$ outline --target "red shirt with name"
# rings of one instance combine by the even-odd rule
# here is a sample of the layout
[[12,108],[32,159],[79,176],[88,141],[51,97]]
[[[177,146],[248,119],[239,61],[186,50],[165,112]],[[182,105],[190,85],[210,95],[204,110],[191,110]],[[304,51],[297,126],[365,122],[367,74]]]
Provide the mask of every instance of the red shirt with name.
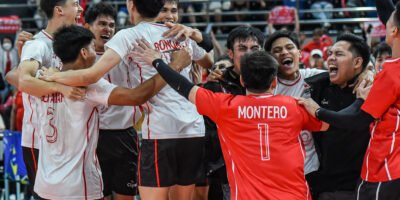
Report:
[[388,181],[400,178],[400,134],[399,130],[400,120],[400,58],[396,58],[398,59],[386,60],[383,66],[383,70],[376,75],[373,86],[368,97],[362,107],[362,110],[368,113],[376,119],[377,119],[371,126],[371,138],[364,160],[361,177],[365,180],[371,182],[377,182]]
[[308,114],[304,108],[297,104],[296,100],[291,97],[267,95],[253,96],[237,96],[220,93],[214,93],[200,87],[196,94],[196,105],[199,113],[208,116],[217,124],[219,136],[228,174],[228,178],[231,190],[231,199],[283,199],[287,200],[312,199],[304,175],[304,162],[305,152],[299,135],[301,130],[320,131],[322,123]]

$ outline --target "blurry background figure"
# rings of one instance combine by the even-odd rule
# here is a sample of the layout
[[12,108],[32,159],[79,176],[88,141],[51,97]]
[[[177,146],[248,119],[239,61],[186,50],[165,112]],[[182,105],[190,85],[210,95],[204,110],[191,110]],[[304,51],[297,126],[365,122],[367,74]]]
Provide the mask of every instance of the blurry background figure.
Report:
[[[229,11],[229,10],[231,7],[231,1],[229,0],[211,0],[208,8],[210,13],[215,13],[211,15],[214,16],[214,20],[216,23],[220,23],[222,22],[222,18],[221,13],[224,12]],[[222,33],[221,27],[218,26],[216,30],[217,35]]]
[[117,20],[118,26],[123,26],[127,25],[127,24],[129,20],[127,20],[129,15],[128,12],[127,8],[125,7],[121,7],[118,12],[117,15]]
[[376,73],[380,72],[382,69],[382,65],[385,60],[392,57],[392,50],[390,46],[387,43],[383,42],[378,45],[373,53],[374,59],[375,57],[375,62],[374,64]]
[[[294,32],[299,35],[300,35],[300,28],[299,17],[297,9],[295,7],[283,6],[275,6],[271,11],[268,17],[267,22],[268,20],[268,25],[266,28],[265,32],[269,35],[270,35],[276,31],[276,27],[278,30],[289,30]],[[277,27],[274,26],[278,25]],[[291,26],[290,28],[288,27]]]
[[323,58],[323,53],[322,51],[318,49],[314,49],[313,51],[312,49],[309,60],[309,64],[308,67],[312,68],[323,69],[327,69],[325,65],[325,62]]
[[314,18],[319,19],[324,21],[323,24],[324,27],[330,27],[330,22],[329,24],[328,19],[332,19],[333,14],[331,13],[333,12],[324,12],[324,10],[329,10],[334,8],[332,4],[333,3],[327,2],[329,1],[315,0],[311,6],[311,9],[320,10],[319,12],[313,12],[312,14]]
[[10,117],[13,101],[13,87],[5,81],[5,74],[12,70],[12,69],[18,65],[19,59],[17,51],[14,47],[13,40],[7,36],[2,39],[2,47],[0,53],[1,53],[0,58],[0,70],[1,74],[0,79],[0,112],[6,125],[6,129],[10,129]]

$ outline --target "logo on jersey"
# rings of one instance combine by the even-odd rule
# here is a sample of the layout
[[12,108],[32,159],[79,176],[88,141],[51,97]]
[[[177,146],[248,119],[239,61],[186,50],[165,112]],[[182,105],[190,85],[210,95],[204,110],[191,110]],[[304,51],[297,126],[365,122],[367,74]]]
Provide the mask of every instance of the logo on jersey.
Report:
[[170,51],[182,49],[183,47],[178,41],[166,40],[159,40],[159,41],[154,43],[154,45],[155,49],[163,52],[166,51]]
[[300,96],[304,98],[311,98],[311,89],[310,85],[309,85],[306,83],[304,83],[304,87],[303,91]]
[[324,98],[323,100],[322,98],[321,104],[324,105],[328,105],[329,103],[329,101]]

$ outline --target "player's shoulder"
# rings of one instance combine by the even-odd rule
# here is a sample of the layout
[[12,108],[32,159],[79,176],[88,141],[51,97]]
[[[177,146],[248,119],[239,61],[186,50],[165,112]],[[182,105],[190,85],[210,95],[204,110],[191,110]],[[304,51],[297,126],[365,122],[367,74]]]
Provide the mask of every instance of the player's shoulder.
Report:
[[38,39],[30,40],[26,42],[25,43],[23,47],[25,48],[26,47],[44,48],[48,46],[47,45],[45,41],[40,38],[36,38]]
[[396,58],[394,59],[387,59],[383,64],[383,70],[380,72],[386,72],[394,70],[396,70],[397,72],[398,68],[399,64],[400,66],[400,58]]
[[304,69],[300,69],[299,71],[303,78],[307,78],[321,73],[326,72],[326,70],[322,70],[314,68],[308,68]]
[[151,22],[143,22],[131,28],[132,31],[150,31],[148,30],[155,31],[159,31],[163,32],[169,29],[167,26],[161,23]]

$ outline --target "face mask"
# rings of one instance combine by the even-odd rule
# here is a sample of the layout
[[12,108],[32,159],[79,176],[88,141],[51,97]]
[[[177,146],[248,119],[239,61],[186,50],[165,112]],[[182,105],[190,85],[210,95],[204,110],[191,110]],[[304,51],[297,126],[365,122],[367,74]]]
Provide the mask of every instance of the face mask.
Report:
[[4,42],[3,47],[5,50],[10,50],[12,46],[11,43],[5,43]]

